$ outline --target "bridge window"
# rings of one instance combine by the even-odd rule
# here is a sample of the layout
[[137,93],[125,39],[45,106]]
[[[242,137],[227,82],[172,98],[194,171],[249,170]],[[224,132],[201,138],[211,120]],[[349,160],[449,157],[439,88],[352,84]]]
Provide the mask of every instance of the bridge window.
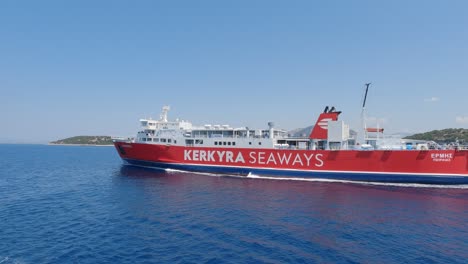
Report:
[[167,140],[164,138],[159,139],[162,140],[160,141],[165,143]]

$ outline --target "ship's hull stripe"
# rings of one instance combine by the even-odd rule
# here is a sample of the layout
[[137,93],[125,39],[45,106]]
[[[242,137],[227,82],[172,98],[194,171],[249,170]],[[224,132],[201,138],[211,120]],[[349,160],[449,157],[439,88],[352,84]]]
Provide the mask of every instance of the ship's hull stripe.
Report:
[[131,165],[164,169],[174,169],[198,172],[217,173],[224,174],[247,175],[251,173],[262,176],[300,177],[311,178],[319,178],[345,180],[364,181],[386,182],[403,183],[419,183],[442,184],[468,184],[468,176],[455,174],[411,173],[385,172],[340,171],[308,170],[286,169],[250,167],[244,167],[220,165],[207,165],[183,163],[168,163],[145,161],[125,158],[124,160]]

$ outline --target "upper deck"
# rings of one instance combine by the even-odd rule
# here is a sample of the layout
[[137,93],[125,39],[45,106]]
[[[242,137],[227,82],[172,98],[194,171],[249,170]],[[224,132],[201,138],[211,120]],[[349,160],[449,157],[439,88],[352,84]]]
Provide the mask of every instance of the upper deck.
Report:
[[253,129],[246,127],[239,127],[235,128],[228,125],[213,125],[207,124],[203,126],[195,126],[190,122],[183,120],[176,119],[175,121],[169,121],[167,115],[170,108],[165,106],[160,116],[159,120],[147,119],[140,119],[141,130],[137,134],[136,138],[130,141],[137,143],[152,144],[159,144],[185,146],[213,147],[248,148],[278,148],[301,149],[306,149],[310,148],[310,138],[291,138],[287,137],[287,131],[283,129],[278,129],[274,127],[274,123],[268,122],[268,129]]
[[[349,126],[335,118],[331,121],[330,115],[337,117],[340,112],[332,110],[325,110],[318,119],[313,131],[309,137],[289,137],[286,130],[274,128],[274,123],[268,122],[268,129],[253,129],[246,127],[239,127],[235,128],[228,125],[213,125],[195,126],[190,122],[182,120],[169,121],[167,115],[170,107],[164,106],[159,120],[147,119],[140,119],[141,129],[134,139],[115,139],[115,140],[135,143],[172,145],[192,147],[237,148],[292,149],[313,150],[317,149],[330,150],[372,150],[376,149],[389,150],[412,150],[441,149],[441,147],[433,142],[387,138],[383,134],[383,129],[366,129],[364,144],[356,143],[356,136],[350,136]],[[318,136],[314,137],[315,130],[320,130]]]

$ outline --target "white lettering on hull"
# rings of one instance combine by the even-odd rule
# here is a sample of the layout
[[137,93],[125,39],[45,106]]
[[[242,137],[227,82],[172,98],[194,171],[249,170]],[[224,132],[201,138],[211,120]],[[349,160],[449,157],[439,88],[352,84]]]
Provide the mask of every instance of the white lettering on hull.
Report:
[[432,152],[431,157],[434,162],[448,162],[452,161],[453,157],[453,153],[433,153]]
[[184,160],[189,161],[193,160],[191,158],[191,154],[192,150],[184,150]]
[[187,161],[214,162],[234,164],[244,164],[276,166],[280,165],[284,166],[307,167],[321,167],[324,165],[323,154],[307,153],[295,153],[289,152],[289,153],[254,151],[249,152],[247,162],[241,151],[225,151],[186,149],[184,152],[184,160]]
[[219,162],[223,162],[223,158],[225,154],[225,151],[217,151],[218,156],[219,158]]
[[245,161],[243,157],[242,153],[239,152],[236,158],[235,163],[245,163]]
[[269,158],[268,157],[267,163],[271,164],[270,163],[277,165],[276,159],[275,158],[273,154],[274,153],[270,153]]
[[296,156],[292,164],[293,166],[297,164],[301,164],[299,165],[303,166],[302,160],[300,155],[298,154],[300,153],[296,154]]

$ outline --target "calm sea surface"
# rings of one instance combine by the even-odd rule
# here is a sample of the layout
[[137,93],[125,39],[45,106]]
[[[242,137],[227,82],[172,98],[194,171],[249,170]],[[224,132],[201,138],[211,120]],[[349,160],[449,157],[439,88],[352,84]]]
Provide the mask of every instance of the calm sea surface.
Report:
[[412,185],[383,185],[336,182],[247,178],[160,171],[124,166],[112,147],[78,147],[31,145],[0,145],[0,263],[249,263],[468,263],[468,187],[449,188]]

